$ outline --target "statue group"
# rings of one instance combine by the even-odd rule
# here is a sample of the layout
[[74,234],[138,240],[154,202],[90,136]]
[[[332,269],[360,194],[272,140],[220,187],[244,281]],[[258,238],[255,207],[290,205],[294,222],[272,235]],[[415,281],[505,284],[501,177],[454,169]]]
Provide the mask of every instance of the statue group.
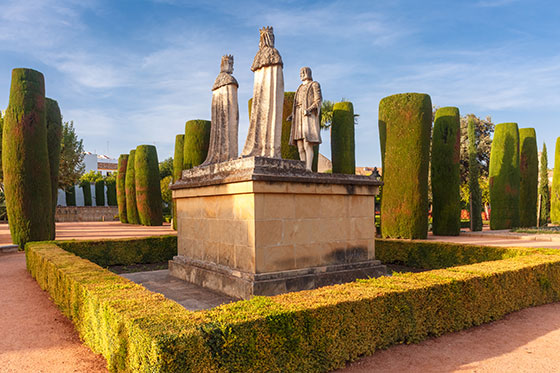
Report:
[[[264,27],[260,31],[259,49],[250,68],[254,73],[253,96],[249,129],[246,141],[241,156],[246,157],[252,156],[274,158],[281,158],[282,119],[284,99],[283,61],[278,51],[274,46],[275,39],[272,27]],[[212,89],[212,122],[208,155],[203,165],[218,163],[238,157],[238,138],[239,116],[237,92],[239,84],[233,76],[233,55],[224,55],[221,62],[221,69]],[[313,145],[321,143],[319,121],[322,98],[320,84],[312,80],[311,68],[303,67],[300,72],[302,83],[297,89],[291,114],[288,119],[292,121],[290,144],[297,146],[300,158],[306,164],[306,168],[310,171],[313,158]]]

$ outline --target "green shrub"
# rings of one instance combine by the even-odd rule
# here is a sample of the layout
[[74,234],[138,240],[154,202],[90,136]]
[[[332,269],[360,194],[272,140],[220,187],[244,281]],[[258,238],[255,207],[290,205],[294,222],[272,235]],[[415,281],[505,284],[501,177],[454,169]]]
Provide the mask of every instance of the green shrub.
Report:
[[183,157],[183,169],[189,169],[197,166],[204,162],[207,156],[209,146],[210,136],[211,122],[206,120],[191,120],[186,122],[185,131]]
[[461,209],[460,196],[460,120],[459,109],[455,107],[444,107],[436,111],[432,139],[432,150],[431,173],[432,195],[433,202],[432,209],[433,224],[432,229],[434,235],[444,235],[455,236],[460,234],[460,222]]
[[164,262],[173,259],[173,256],[177,255],[177,236],[173,235],[129,239],[131,238],[104,240],[86,240],[78,241],[74,240],[58,241],[55,243],[61,248],[93,262],[103,267],[115,265],[147,264]]
[[119,213],[119,219],[121,223],[128,223],[127,217],[126,198],[126,189],[125,185],[126,181],[126,173],[129,154],[120,154],[118,161],[118,169],[116,187],[117,197],[117,201]]
[[284,92],[284,100],[283,107],[282,124],[281,147],[281,155],[283,159],[287,159],[300,160],[299,152],[297,146],[291,145],[289,143],[292,125],[293,121],[287,121],[288,116],[292,114],[295,92]]
[[114,176],[110,176],[105,179],[106,190],[107,204],[109,206],[118,206],[116,190],[116,180]]
[[548,169],[548,165],[547,150],[546,145],[543,141],[543,146],[540,159],[539,182],[540,210],[540,226],[546,226],[550,217],[550,193],[549,186]]
[[[419,273],[401,274],[271,297],[256,297],[250,300],[227,304],[207,311],[191,312],[163,297],[61,249],[55,243],[34,243],[26,246],[27,267],[32,275],[58,306],[73,322],[82,339],[94,352],[104,354],[110,371],[238,371],[242,372],[279,371],[324,372],[344,367],[345,363],[395,344],[412,343],[501,318],[508,313],[524,308],[560,300],[560,256],[555,250],[511,249],[510,253],[494,253],[486,256],[505,259]],[[404,246],[413,247],[409,242],[398,241]],[[479,247],[480,252],[489,248]]]
[[430,96],[426,94],[412,93],[404,93],[390,96],[382,99],[379,105],[379,129],[385,129],[385,141],[382,140],[382,149],[385,148],[384,163],[382,172],[384,184],[381,205],[381,231],[383,237],[400,238],[426,238],[428,230],[428,175],[432,108]]
[[334,104],[333,109],[333,114],[331,128],[331,147],[332,169],[333,173],[348,174],[355,174],[355,161],[354,114],[352,102],[339,102]]
[[135,168],[136,202],[140,224],[148,226],[159,226],[163,224],[162,201],[157,152],[156,147],[152,145],[139,145],[136,149],[134,170]]
[[80,186],[82,190],[84,198],[84,206],[92,206],[92,204],[91,183],[86,181],[80,181]]
[[137,207],[136,200],[135,172],[135,154],[136,150],[131,150],[128,159],[125,180],[126,206],[127,215],[127,219],[128,223],[133,224],[140,224]]
[[491,150],[489,170],[489,180],[491,211],[490,218],[490,229],[494,230],[501,229],[510,229],[519,226],[519,186],[520,181],[519,158],[519,133],[517,123],[504,123],[496,125]]
[[58,197],[58,187],[59,171],[61,147],[62,133],[62,118],[57,101],[49,98],[45,98],[46,108],[47,143],[48,151],[51,189],[52,213],[50,239],[54,239],[56,235],[55,218],[56,209]]
[[471,231],[482,231],[483,224],[481,215],[482,209],[482,195],[479,180],[479,170],[480,166],[478,161],[477,152],[477,139],[475,129],[476,128],[475,117],[471,114],[468,118],[468,139],[469,143],[468,147],[469,159],[469,174],[468,178],[469,192],[470,220],[470,227]]
[[537,208],[538,186],[538,152],[536,138],[536,133],[534,128],[519,128],[520,154],[520,172],[519,207],[519,227],[533,227],[537,225]]
[[[183,167],[183,163],[184,155],[183,157],[184,145],[184,136],[183,134],[176,135],[174,155],[173,162],[173,176],[172,181],[173,183],[180,179],[182,175]],[[177,221],[176,217],[177,217],[176,203],[174,200],[172,203],[173,229],[177,231]]]
[[556,224],[560,223],[560,137],[558,137],[556,142],[555,155],[555,160],[553,174],[553,178],[551,192],[551,205],[550,214],[551,222]]
[[69,206],[76,206],[76,195],[75,186],[72,186],[65,189],[66,205]]
[[102,180],[97,180],[95,183],[95,188],[96,206],[105,206],[105,184],[104,180],[100,179]]
[[53,221],[49,158],[47,140],[46,112],[44,79],[43,74],[35,70],[18,68],[12,71],[12,78],[10,92],[9,103],[5,113],[2,141],[2,162],[6,203],[10,231],[13,243],[19,245],[22,250],[26,242],[49,239],[52,235]]

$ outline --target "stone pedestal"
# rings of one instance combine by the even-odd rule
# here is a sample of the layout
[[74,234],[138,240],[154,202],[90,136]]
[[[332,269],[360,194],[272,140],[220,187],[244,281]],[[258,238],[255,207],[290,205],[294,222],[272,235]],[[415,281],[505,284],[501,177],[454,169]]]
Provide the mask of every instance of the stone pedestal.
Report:
[[272,295],[350,281],[360,278],[375,277],[386,273],[386,268],[375,259],[374,196],[378,194],[380,182],[366,176],[321,174],[306,171],[302,161],[249,157],[184,171],[181,179],[172,186],[173,196],[177,203],[178,254],[170,263],[170,273],[174,276],[237,297],[246,299],[256,295]]

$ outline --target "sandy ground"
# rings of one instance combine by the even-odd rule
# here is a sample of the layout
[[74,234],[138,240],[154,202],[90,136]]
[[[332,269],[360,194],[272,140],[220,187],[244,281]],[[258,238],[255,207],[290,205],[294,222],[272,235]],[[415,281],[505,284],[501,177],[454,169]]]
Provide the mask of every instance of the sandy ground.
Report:
[[[560,372],[560,303],[522,310],[509,315],[505,319],[456,333],[452,333],[414,345],[401,345],[377,352],[372,356],[366,357],[344,368],[340,372],[536,372]],[[0,372],[104,372],[106,363],[103,357],[95,354],[82,344],[70,321],[62,315],[25,269],[25,259],[22,253],[0,254],[0,352]],[[173,233],[169,226],[151,228],[121,224],[117,222],[94,223],[57,223],[57,239],[75,239],[143,236]],[[560,247],[560,242],[532,241],[486,237],[475,237],[461,236],[452,238],[434,237],[429,239],[476,244],[489,244],[503,246]],[[8,225],[0,225],[0,244],[10,244]]]

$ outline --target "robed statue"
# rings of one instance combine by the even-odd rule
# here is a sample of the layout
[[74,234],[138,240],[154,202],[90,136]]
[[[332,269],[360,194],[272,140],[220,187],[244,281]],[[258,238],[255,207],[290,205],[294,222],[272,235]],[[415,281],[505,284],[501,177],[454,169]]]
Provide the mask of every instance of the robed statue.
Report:
[[210,139],[208,153],[206,160],[202,165],[206,165],[214,163],[223,162],[238,157],[238,129],[239,121],[238,98],[238,83],[232,75],[233,71],[233,56],[229,55],[224,55],[221,60],[220,72],[214,83],[212,90],[211,125]]
[[302,83],[297,89],[294,98],[292,113],[286,120],[292,121],[289,144],[297,146],[300,158],[300,160],[304,161],[308,170],[312,170],[312,165],[314,153],[313,149],[314,145],[321,143],[320,126],[320,112],[322,101],[322,95],[320,86],[318,82],[312,80],[312,73],[310,67],[302,67],[300,71],[300,76]]
[[249,129],[242,156],[257,156],[273,158],[281,158],[281,143],[282,121],[284,94],[283,63],[278,51],[274,46],[274,36],[272,27],[265,27],[260,30],[259,50],[254,59],[251,69],[254,73],[254,86]]

